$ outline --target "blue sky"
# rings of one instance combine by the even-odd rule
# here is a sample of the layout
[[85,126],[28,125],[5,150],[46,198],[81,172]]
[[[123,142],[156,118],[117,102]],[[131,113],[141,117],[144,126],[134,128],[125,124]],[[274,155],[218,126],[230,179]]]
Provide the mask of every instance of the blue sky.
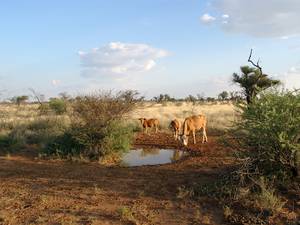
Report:
[[29,93],[28,87],[48,96],[54,96],[63,91],[75,94],[101,89],[136,89],[148,97],[164,93],[182,97],[191,94],[203,93],[207,96],[213,96],[224,90],[238,89],[230,81],[231,73],[239,71],[239,66],[246,64],[250,48],[254,48],[254,57],[259,58],[265,72],[284,81],[287,88],[300,88],[300,2],[296,0],[271,0],[263,2],[259,0],[248,1],[244,0],[138,0],[111,0],[63,1],[53,0],[48,2],[35,0],[19,1],[11,1],[1,2],[0,13],[0,25],[1,31],[0,40],[0,90],[3,98]]

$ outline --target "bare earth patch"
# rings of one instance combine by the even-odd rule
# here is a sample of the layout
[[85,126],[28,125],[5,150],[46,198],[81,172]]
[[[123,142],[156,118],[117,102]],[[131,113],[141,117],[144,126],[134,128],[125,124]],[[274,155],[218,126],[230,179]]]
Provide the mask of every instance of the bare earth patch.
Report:
[[[195,183],[201,183],[210,182],[215,179],[219,173],[233,163],[232,157],[228,156],[228,150],[219,146],[216,141],[216,137],[209,137],[209,143],[201,144],[199,136],[198,144],[190,146],[188,150],[195,153],[189,157],[176,163],[156,166],[145,166],[129,168],[115,167],[105,167],[95,163],[88,164],[57,161],[45,161],[22,156],[0,157],[0,224],[179,224],[223,224],[223,210],[217,203],[206,197],[196,201],[190,198],[189,188]],[[173,140],[171,134],[159,133],[157,134],[137,134],[136,138],[135,147],[177,148],[181,149],[180,145]]]

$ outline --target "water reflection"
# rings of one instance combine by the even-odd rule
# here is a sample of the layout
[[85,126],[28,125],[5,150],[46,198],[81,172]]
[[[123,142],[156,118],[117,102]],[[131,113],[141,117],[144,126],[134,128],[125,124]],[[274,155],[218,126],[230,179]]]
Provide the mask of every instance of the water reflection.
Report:
[[145,148],[140,150],[143,150],[141,151],[141,155],[139,156],[144,157],[151,155],[155,155],[159,154],[160,150],[161,149],[155,148]]
[[132,150],[124,155],[121,164],[123,166],[133,166],[152,165],[163,164],[176,162],[184,156],[188,154],[187,153],[182,151],[170,149],[138,149],[136,150]]

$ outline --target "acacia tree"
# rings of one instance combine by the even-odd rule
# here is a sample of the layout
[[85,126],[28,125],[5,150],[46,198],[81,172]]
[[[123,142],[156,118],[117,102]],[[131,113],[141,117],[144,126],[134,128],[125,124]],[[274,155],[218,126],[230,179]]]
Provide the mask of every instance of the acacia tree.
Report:
[[155,101],[159,103],[167,101],[175,101],[175,98],[170,97],[170,95],[168,94],[160,94],[159,96],[153,97],[153,101]]
[[11,101],[15,103],[19,106],[23,103],[24,103],[30,98],[28,96],[24,95],[20,96],[16,96],[11,99]]
[[224,92],[221,92],[218,96],[219,99],[223,101],[227,99],[229,95],[227,91],[222,91]]
[[268,75],[262,72],[262,68],[259,64],[259,59],[257,63],[255,63],[251,60],[252,52],[252,48],[248,59],[248,60],[254,67],[245,66],[241,66],[240,68],[241,70],[241,74],[233,73],[233,77],[232,78],[233,82],[237,83],[243,90],[244,94],[246,98],[247,104],[250,104],[260,91],[264,90],[272,86],[280,84],[280,81],[268,77]]

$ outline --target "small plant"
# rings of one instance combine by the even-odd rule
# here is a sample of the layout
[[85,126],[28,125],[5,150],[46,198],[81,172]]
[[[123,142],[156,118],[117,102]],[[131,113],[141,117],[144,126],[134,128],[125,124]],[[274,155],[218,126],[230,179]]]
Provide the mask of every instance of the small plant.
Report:
[[49,106],[51,110],[53,110],[56,114],[60,115],[66,112],[67,110],[67,108],[66,101],[62,99],[56,98],[51,98],[49,102]]
[[229,219],[228,218],[233,215],[233,210],[228,206],[226,204],[223,208],[223,212],[225,219]]
[[119,208],[117,212],[118,212],[118,214],[123,221],[130,222],[133,224],[137,224],[137,222],[134,216],[132,211],[129,207],[125,206],[123,206]]
[[260,190],[258,194],[256,195],[255,196],[255,205],[259,208],[263,210],[268,210],[272,212],[272,214],[277,213],[279,213],[285,204],[286,202],[285,203],[282,199],[275,195],[275,190],[271,187],[267,185],[265,180],[262,176],[259,181],[255,183],[259,186]]
[[186,188],[185,186],[180,186],[182,187],[178,187],[177,191],[178,190],[176,197],[180,199],[190,198],[194,196],[194,191],[191,189]]
[[103,191],[101,187],[97,187],[99,186],[96,184],[94,184],[94,188],[95,194],[99,195],[103,193]]

